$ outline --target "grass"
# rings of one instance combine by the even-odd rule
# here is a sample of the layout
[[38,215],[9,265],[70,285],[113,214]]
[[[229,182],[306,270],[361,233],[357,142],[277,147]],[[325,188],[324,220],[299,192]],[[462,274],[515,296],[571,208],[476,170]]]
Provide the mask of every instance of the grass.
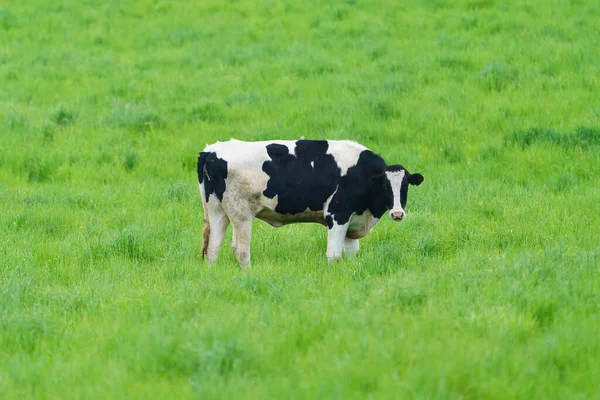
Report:
[[[234,1],[168,2],[143,0],[105,3],[37,0],[0,6],[0,391],[6,399],[41,398],[600,398],[597,382],[600,371],[599,219],[600,135],[598,2],[413,1],[409,2]],[[425,184],[410,190],[407,219],[399,224],[383,220],[363,242],[360,256],[328,265],[324,259],[326,232],[321,226],[295,225],[276,230],[259,221],[255,222],[251,271],[238,269],[226,237],[219,264],[209,269],[200,259],[202,215],[195,174],[196,156],[205,144],[234,137],[243,140],[294,139],[301,137],[359,140],[391,162],[424,174]]]

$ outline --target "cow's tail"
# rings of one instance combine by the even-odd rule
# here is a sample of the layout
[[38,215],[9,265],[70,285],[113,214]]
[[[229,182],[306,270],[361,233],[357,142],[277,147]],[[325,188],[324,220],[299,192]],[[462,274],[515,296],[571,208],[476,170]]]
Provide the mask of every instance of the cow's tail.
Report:
[[197,171],[200,190],[200,197],[201,197],[204,214],[204,226],[202,235],[203,241],[202,253],[201,253],[203,260],[207,255],[209,243],[210,229],[210,223],[208,209],[208,205],[204,197],[204,186],[203,182],[206,174],[205,166],[207,154],[201,151],[198,158]]
[[204,226],[202,236],[203,240],[202,255],[203,260],[207,254],[209,244],[210,230],[210,221],[208,215],[207,209],[207,205],[203,200],[204,216]]

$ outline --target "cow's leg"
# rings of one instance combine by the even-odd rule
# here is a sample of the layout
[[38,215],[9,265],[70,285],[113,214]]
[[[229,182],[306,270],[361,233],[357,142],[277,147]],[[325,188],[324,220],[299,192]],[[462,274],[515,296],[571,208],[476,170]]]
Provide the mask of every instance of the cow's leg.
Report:
[[328,232],[327,247],[327,255],[328,261],[332,261],[341,257],[343,248],[344,240],[350,223],[339,225],[334,220]]
[[240,266],[250,265],[250,244],[252,232],[252,223],[255,213],[253,210],[252,204],[245,200],[248,196],[245,192],[239,192],[240,188],[233,189],[229,192],[229,196],[223,201],[223,206],[231,222],[233,230],[232,237],[232,248]]
[[344,241],[344,250],[347,255],[354,255],[358,254],[359,250],[359,243],[358,239],[353,239],[345,238]]
[[233,241],[232,246],[236,257],[240,266],[250,266],[250,247],[252,232],[252,218],[247,219],[237,220],[232,220],[233,234]]
[[231,241],[232,247],[234,254],[236,253],[236,238],[235,231],[236,230],[232,229],[232,243]]
[[227,227],[229,224],[229,219],[221,205],[211,198],[211,201],[207,203],[208,209],[208,215],[210,226],[209,235],[208,233],[207,259],[209,263],[213,263],[217,260],[221,244],[223,240]]

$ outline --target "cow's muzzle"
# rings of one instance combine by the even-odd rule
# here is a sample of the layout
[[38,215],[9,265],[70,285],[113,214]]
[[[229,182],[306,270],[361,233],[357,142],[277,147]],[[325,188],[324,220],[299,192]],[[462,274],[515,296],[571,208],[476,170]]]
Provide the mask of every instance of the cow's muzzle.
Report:
[[391,218],[395,221],[401,221],[403,220],[405,216],[405,212],[402,210],[398,211],[391,211],[390,214],[390,218]]

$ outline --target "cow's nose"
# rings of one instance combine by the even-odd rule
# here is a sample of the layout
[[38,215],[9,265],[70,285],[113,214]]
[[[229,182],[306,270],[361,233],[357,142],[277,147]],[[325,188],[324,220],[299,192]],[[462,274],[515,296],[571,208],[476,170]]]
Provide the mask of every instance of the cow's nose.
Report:
[[398,211],[396,212],[391,212],[390,215],[393,220],[397,221],[401,221],[405,217],[405,213],[402,211]]

